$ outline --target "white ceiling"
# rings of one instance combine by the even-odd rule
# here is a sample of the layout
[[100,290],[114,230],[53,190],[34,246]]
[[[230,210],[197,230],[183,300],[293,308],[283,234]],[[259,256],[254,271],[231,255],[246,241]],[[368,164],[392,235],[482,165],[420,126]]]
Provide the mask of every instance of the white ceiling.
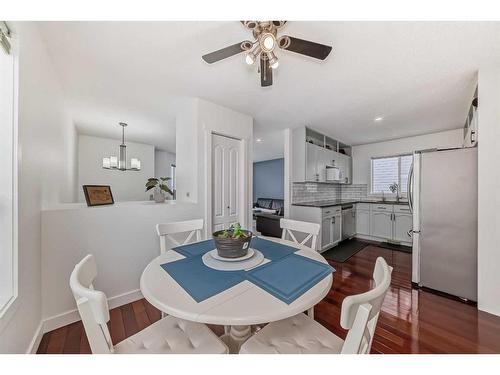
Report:
[[[186,96],[200,97],[253,116],[255,120],[255,132],[259,134],[307,124],[350,144],[360,144],[462,127],[475,84],[475,73],[480,66],[500,62],[499,23],[455,22],[289,22],[280,33],[332,45],[334,49],[328,59],[322,62],[286,51],[278,51],[280,65],[274,76],[274,86],[261,89],[256,69],[245,65],[243,56],[236,56],[212,65],[203,62],[200,55],[249,38],[250,34],[240,23],[236,22],[41,22],[41,29],[61,80],[76,124],[82,133],[112,137],[119,137],[118,121],[127,121],[127,139],[153,144],[165,150],[175,151],[175,112],[177,99]],[[385,118],[380,124],[372,122],[377,115]]]

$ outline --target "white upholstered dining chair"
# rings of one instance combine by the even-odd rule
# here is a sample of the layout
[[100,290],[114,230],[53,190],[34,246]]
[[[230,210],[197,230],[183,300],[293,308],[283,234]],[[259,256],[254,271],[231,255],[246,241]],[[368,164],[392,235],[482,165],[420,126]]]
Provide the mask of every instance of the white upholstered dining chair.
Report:
[[[160,238],[160,249],[162,254],[173,247],[183,245],[195,240],[200,242],[201,238],[201,234],[204,224],[204,219],[195,219],[186,221],[165,223],[157,224],[156,227],[157,233]],[[186,234],[184,241],[180,242],[173,235]]]
[[93,354],[109,354],[114,353],[125,354],[146,354],[150,353],[177,354],[187,353],[192,354],[199,353],[224,354],[228,352],[226,345],[204,324],[191,322],[169,316],[161,319],[141,331],[113,346],[107,323],[110,319],[108,304],[106,296],[103,292],[94,290],[93,282],[97,275],[97,268],[93,255],[88,255],[76,265],[70,277],[70,284],[85,330]]
[[[288,237],[294,242],[302,245],[307,246],[316,251],[316,245],[317,239],[320,229],[320,225],[316,223],[313,223],[282,218],[280,221],[280,226],[282,229],[282,239],[287,241]],[[297,240],[295,231],[307,236],[300,242]],[[310,246],[306,245],[310,239],[311,244]]]
[[383,301],[391,282],[392,267],[388,266],[384,258],[380,257],[376,261],[373,274],[374,288],[364,293],[346,297],[342,304],[340,324],[344,329],[348,330],[347,337],[343,340],[325,328],[317,322],[304,314],[299,314],[290,318],[268,324],[241,346],[240,353],[265,354],[275,354],[279,353],[294,354],[304,353],[313,354],[329,353],[334,354],[369,354],[377,322]]

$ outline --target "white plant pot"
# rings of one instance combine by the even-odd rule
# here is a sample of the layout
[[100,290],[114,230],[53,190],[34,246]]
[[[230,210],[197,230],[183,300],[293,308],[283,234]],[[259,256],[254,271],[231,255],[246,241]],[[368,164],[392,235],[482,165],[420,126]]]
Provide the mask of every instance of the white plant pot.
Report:
[[156,203],[164,203],[165,201],[165,194],[164,196],[163,192],[155,190],[154,195],[154,199]]

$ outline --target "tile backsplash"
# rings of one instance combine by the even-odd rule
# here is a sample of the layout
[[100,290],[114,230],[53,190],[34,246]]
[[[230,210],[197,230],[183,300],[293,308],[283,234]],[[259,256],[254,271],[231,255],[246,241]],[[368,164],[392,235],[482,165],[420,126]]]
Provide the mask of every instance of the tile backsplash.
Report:
[[366,199],[368,194],[368,188],[367,184],[352,184],[350,185],[341,185],[341,199],[345,200],[346,199]]
[[341,200],[349,199],[362,199],[366,198],[368,189],[366,184],[357,184],[345,185],[326,183],[312,183],[308,182],[304,183],[292,183],[292,203],[302,203],[316,201],[343,199]]

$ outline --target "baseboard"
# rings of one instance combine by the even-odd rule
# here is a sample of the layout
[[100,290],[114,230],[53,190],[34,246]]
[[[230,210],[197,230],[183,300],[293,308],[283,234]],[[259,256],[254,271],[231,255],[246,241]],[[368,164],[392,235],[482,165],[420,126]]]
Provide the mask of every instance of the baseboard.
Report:
[[44,333],[44,325],[43,321],[41,321],[31,341],[29,346],[26,351],[26,354],[36,354],[36,352],[38,348]]
[[[43,327],[42,334],[75,322],[81,320],[77,309],[73,309],[65,312],[45,319],[42,323]],[[108,298],[108,304],[110,309],[118,307],[135,301],[143,298],[141,291],[139,289],[124,293],[114,297]]]

